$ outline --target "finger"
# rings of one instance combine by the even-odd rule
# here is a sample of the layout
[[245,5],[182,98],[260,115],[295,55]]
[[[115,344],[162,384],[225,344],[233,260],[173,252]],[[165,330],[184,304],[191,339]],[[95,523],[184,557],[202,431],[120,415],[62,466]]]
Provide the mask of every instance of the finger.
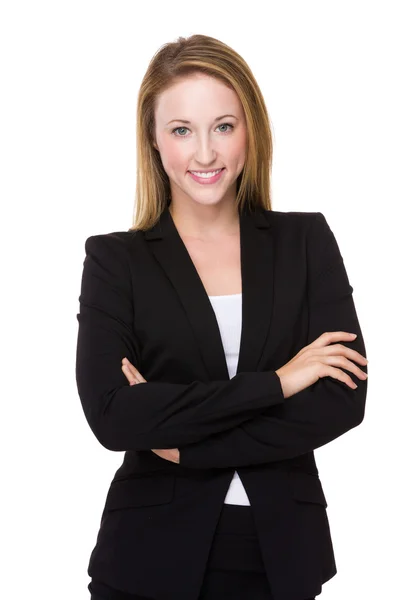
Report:
[[131,372],[138,381],[139,383],[144,382],[146,382],[146,380],[134,365],[126,358],[122,360],[122,363],[127,365]]
[[122,364],[126,365],[136,381],[140,383],[145,382],[147,382],[146,381],[140,373],[132,363],[130,363],[126,358],[122,360]]
[[351,361],[350,361],[344,356],[335,355],[325,359],[330,361],[328,364],[334,365],[340,367],[349,371],[355,374],[359,379],[364,380],[368,379],[368,374],[363,371],[356,365]]
[[353,389],[355,389],[358,387],[349,375],[340,369],[327,365],[326,364],[325,369],[325,376],[328,376],[343,382],[347,385]]
[[315,340],[309,345],[309,347],[316,348],[324,347],[331,343],[345,340],[350,342],[356,340],[355,335],[349,332],[339,331],[335,331],[333,332],[326,332],[322,334]]
[[138,383],[145,383],[146,381],[146,380],[138,371],[137,374]]
[[178,462],[178,459],[179,460],[177,456],[175,456],[175,452],[179,453],[178,449],[152,449],[152,451],[162,458],[169,461],[174,462]]
[[326,347],[327,352],[336,354],[340,354],[345,356],[363,365],[367,365],[368,359],[355,350],[352,349],[341,344],[336,344]]
[[126,358],[122,359],[122,365],[128,366],[127,367],[133,376],[136,377],[140,374],[139,373],[135,366]]
[[122,370],[129,382],[131,386],[132,385],[139,382],[138,380],[130,370],[127,365],[122,365]]
[[166,459],[165,454],[165,450],[156,449],[152,449],[152,451],[160,457],[164,459]]
[[[360,364],[367,367],[368,361],[369,360],[358,352],[341,344],[334,344],[332,345],[326,346],[318,350],[315,349],[314,351],[320,359],[322,355],[323,356],[343,356]],[[364,372],[359,368],[360,373]]]

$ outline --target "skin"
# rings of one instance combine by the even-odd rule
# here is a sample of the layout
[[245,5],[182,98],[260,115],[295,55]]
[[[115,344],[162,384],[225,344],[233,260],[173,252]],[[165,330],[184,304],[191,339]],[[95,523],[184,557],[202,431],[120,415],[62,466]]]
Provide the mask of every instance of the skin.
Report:
[[[165,171],[169,178],[171,194],[170,214],[181,236],[192,244],[221,242],[232,235],[239,235],[239,215],[235,206],[236,194],[236,181],[243,169],[246,157],[247,131],[245,115],[239,98],[235,91],[216,79],[199,73],[178,80],[157,98],[155,109],[154,147],[158,150]],[[203,186],[195,181],[187,171],[202,171],[215,170],[224,167],[225,171],[217,183]],[[125,356],[122,361],[122,370],[131,385],[147,382]],[[179,449],[152,449],[159,457],[179,463]],[[173,119],[184,119],[191,123],[184,123]],[[228,115],[218,121],[216,117]]]
[[[158,97],[155,109],[155,136],[154,147],[159,151],[161,160],[170,182],[171,198],[170,213],[180,234],[198,240],[215,241],[239,230],[239,215],[235,206],[236,194],[236,181],[244,166],[246,155],[247,131],[245,115],[239,98],[235,92],[214,78],[200,74],[196,74],[177,82]],[[217,183],[210,185],[202,185],[196,182],[187,171],[191,170],[204,171],[214,170],[225,167],[223,175]],[[190,121],[189,125],[178,121],[168,122],[174,119],[182,119]],[[226,116],[218,121],[214,120],[221,115],[233,115],[237,118]]]

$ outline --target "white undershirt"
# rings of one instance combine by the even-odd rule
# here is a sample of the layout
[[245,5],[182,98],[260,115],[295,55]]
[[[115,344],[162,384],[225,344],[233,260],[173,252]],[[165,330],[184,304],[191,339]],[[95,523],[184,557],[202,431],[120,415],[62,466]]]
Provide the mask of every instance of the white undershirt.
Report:
[[[230,379],[236,374],[241,337],[242,317],[242,294],[234,294],[232,295],[210,296],[209,297],[217,319],[223,345]],[[243,505],[250,505],[249,499],[238,473],[235,471],[225,498],[224,503],[228,504]]]

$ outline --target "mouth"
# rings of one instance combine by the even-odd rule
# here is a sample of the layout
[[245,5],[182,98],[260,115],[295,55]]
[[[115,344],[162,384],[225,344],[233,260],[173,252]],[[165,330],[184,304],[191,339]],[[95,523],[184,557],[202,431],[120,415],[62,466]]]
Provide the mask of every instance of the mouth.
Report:
[[201,184],[209,184],[217,182],[222,176],[225,170],[225,166],[223,168],[207,172],[201,172],[188,171],[193,180]]

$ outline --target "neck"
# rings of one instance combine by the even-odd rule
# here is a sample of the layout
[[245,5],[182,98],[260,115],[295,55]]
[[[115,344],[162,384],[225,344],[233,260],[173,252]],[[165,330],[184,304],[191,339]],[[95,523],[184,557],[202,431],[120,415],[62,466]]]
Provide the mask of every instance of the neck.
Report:
[[173,200],[169,207],[169,211],[175,225],[181,236],[193,238],[211,240],[215,240],[227,236],[231,236],[239,234],[239,215],[237,209],[231,203],[222,206],[219,204],[214,206],[190,205],[179,207],[175,206]]

